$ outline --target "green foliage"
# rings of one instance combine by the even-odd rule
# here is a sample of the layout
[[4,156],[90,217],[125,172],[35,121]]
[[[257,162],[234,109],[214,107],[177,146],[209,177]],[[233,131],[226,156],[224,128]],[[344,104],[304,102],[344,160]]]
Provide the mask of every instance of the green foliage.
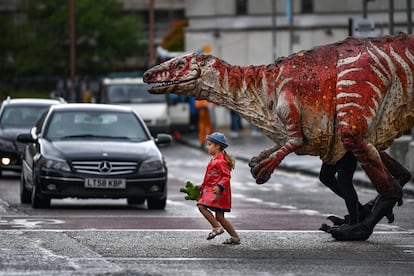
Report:
[[188,194],[185,197],[186,200],[199,200],[201,191],[200,190],[200,186],[194,186],[192,182],[187,180],[185,188],[181,188],[179,191]]
[[[8,97],[6,96],[10,96],[13,98],[50,98],[50,92],[44,91],[34,91],[24,90],[21,90],[17,91],[12,91],[14,92],[6,95],[2,95],[0,92],[0,101]],[[1,89],[0,91],[1,93]]]
[[[145,47],[141,42],[142,29],[137,17],[123,15],[121,3],[116,0],[75,0],[76,31],[76,69],[77,75],[85,75],[94,76],[107,73],[114,70],[116,62],[123,61],[128,57],[134,56],[134,53]],[[27,20],[18,26],[16,41],[14,46],[15,76],[41,75],[46,76],[68,76],[70,71],[70,16],[69,1],[43,0],[24,1],[23,11],[27,14]]]

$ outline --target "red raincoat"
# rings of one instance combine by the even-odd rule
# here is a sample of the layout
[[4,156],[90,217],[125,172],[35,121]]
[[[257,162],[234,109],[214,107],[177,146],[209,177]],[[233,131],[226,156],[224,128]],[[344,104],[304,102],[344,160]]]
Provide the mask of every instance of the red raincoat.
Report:
[[[231,167],[229,163],[224,159],[224,153],[219,153],[215,158],[211,159],[207,166],[206,172],[201,188],[201,196],[198,202],[198,204],[204,205],[210,207],[214,210],[219,209],[222,211],[230,211],[231,205],[231,189],[230,185],[231,171]],[[221,187],[221,192],[214,195],[213,188],[217,186]]]

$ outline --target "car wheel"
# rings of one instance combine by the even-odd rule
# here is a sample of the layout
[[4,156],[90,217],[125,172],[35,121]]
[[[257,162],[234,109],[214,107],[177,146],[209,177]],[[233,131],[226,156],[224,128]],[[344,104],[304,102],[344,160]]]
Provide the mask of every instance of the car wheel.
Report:
[[22,171],[20,179],[20,197],[21,203],[30,204],[31,202],[31,193],[26,189],[25,180]]
[[131,198],[127,198],[127,203],[130,205],[139,204],[143,204],[145,202],[145,198],[135,197],[129,197]]
[[149,209],[165,209],[166,205],[166,202],[167,198],[165,197],[161,198],[148,198],[147,200],[147,204]]
[[48,208],[50,207],[51,199],[46,197],[42,197],[37,193],[37,189],[36,185],[33,185],[32,194],[32,208]]

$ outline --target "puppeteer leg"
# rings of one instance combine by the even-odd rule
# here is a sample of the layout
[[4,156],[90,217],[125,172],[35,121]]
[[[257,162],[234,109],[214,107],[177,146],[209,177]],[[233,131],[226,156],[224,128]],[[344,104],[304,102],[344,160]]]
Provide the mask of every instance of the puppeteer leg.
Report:
[[373,231],[376,224],[385,216],[392,211],[392,209],[395,205],[402,197],[402,193],[401,186],[397,183],[384,165],[382,161],[379,153],[373,145],[365,141],[363,141],[355,147],[352,150],[357,159],[380,195],[374,205],[370,215],[361,222],[352,226],[348,225],[332,229],[331,233],[333,237],[339,240],[365,240],[369,238]]

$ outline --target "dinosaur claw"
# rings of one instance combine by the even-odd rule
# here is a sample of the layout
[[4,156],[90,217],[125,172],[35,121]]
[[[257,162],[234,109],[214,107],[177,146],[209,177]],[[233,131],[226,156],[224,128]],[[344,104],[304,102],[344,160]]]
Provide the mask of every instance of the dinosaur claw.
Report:
[[360,223],[358,224],[352,225],[352,226],[348,224],[343,224],[340,226],[332,228],[330,232],[331,233],[332,237],[339,241],[364,241],[368,239],[372,233],[372,230],[367,227],[364,224]]
[[270,178],[270,176],[264,176],[266,177],[257,178],[256,181],[257,184],[263,184],[267,182]]
[[378,197],[373,207],[371,212],[362,222],[355,224],[351,225],[347,224],[343,224],[337,227],[331,228],[331,233],[332,237],[338,240],[345,241],[345,240],[349,241],[353,240],[360,241],[368,239],[372,233],[375,226],[384,216],[388,218],[389,222],[394,220],[394,216],[392,210],[398,200],[394,199],[385,199]]
[[335,226],[337,226],[341,225],[345,223],[345,219],[334,216],[330,216],[326,218],[331,221]]
[[328,225],[324,223],[323,223],[319,229],[319,230],[323,231],[327,233],[330,233],[332,228],[333,227],[331,227]]
[[252,157],[248,164],[248,166],[251,168],[253,168],[258,165],[258,162],[256,157]]
[[253,168],[250,169],[252,170],[250,170],[253,177],[254,178],[256,179],[257,177],[258,171],[259,170],[255,169],[257,167],[253,167]]
[[256,183],[259,184],[263,184],[267,182],[270,178],[271,174],[267,172],[266,171],[263,167],[263,166],[259,164],[260,165],[254,166],[256,167],[251,168],[251,172],[252,176],[256,179]]

